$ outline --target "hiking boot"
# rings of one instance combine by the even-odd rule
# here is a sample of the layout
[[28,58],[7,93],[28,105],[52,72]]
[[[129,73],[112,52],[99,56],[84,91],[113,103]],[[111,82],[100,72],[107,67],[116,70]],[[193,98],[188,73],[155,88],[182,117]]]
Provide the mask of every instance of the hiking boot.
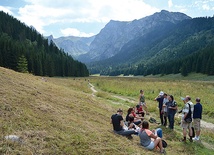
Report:
[[189,139],[190,142],[193,142],[193,139]]

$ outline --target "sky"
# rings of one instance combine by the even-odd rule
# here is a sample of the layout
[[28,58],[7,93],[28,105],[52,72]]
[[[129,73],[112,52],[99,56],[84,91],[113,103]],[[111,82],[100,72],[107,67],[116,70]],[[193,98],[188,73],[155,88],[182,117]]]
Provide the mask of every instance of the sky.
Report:
[[53,35],[54,38],[65,36],[72,36],[87,37],[95,35],[99,33],[105,26],[110,20],[125,21],[131,21],[135,19],[139,19],[153,14],[162,10],[167,10],[171,12],[181,12],[193,18],[198,17],[206,17],[204,16],[213,17],[214,15],[214,0],[0,0],[0,10],[6,12],[29,26],[32,26],[39,32],[44,36]]

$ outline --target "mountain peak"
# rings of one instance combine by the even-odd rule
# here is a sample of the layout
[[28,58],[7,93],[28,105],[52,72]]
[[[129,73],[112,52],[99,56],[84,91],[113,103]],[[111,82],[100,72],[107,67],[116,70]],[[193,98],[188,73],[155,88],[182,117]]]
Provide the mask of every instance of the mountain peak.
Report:
[[169,13],[169,11],[165,10],[161,10],[161,13]]
[[[179,12],[170,12],[166,10],[162,10],[159,12],[157,12],[150,16],[144,17],[147,18],[152,19],[156,21],[167,21],[173,23],[177,23],[183,20],[187,19],[191,19],[191,17],[183,13]],[[144,19],[143,17],[142,19]]]

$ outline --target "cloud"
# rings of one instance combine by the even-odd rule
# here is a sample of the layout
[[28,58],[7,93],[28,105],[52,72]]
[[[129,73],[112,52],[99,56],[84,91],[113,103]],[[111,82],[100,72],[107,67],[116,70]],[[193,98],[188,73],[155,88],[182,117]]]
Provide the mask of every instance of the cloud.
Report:
[[74,36],[85,37],[89,37],[94,35],[96,34],[91,33],[87,33],[89,34],[82,32],[81,33],[78,29],[72,28],[65,28],[67,29],[62,29],[60,30],[64,37],[65,36]]
[[206,11],[210,11],[214,10],[214,0],[199,0],[195,2],[194,5],[199,9],[205,10]]
[[173,5],[172,0],[168,0],[168,6],[170,9]]
[[0,6],[0,10],[11,15],[13,15],[13,12],[10,10],[13,8],[8,7]]
[[207,4],[203,4],[205,5],[202,5],[203,10],[211,10],[211,9]]
[[103,23],[108,23],[111,19],[115,20],[124,21],[129,21],[147,16],[152,14],[160,10],[145,3],[141,0],[84,0],[84,2],[79,0],[74,0],[70,1],[66,0],[25,0],[26,5],[20,8],[19,9],[19,15],[17,18],[24,22],[28,25],[32,25],[41,33],[46,33],[44,27],[52,24],[75,23],[97,23],[95,22]]

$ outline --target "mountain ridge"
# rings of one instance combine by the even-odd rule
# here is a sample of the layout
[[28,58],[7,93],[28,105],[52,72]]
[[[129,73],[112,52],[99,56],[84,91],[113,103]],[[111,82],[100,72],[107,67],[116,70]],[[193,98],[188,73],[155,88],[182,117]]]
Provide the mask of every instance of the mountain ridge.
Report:
[[129,22],[122,21],[122,22],[118,21],[114,21],[112,20],[108,23],[106,25],[95,38],[91,44],[89,52],[79,57],[79,60],[86,63],[90,62],[103,60],[111,57],[117,54],[124,45],[133,39],[142,36],[151,31],[153,27],[157,26],[160,23],[164,21],[168,21],[172,23],[176,23],[185,19],[190,19],[192,18],[182,13],[178,13],[170,12],[163,10],[161,12],[153,14],[153,15],[142,18],[138,20],[129,21]]

